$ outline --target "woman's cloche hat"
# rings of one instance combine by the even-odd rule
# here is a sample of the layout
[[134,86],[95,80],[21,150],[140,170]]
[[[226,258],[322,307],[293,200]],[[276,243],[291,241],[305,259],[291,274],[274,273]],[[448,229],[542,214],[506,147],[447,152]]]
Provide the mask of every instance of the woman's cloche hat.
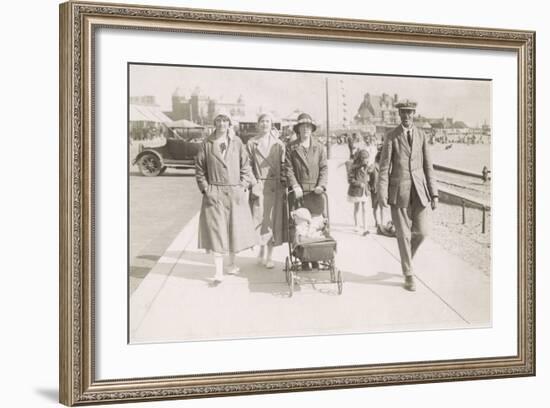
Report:
[[312,128],[313,133],[315,131],[317,127],[315,123],[309,114],[305,113],[302,113],[298,116],[296,124],[293,127],[294,132],[298,134],[298,127],[302,124],[309,124]]

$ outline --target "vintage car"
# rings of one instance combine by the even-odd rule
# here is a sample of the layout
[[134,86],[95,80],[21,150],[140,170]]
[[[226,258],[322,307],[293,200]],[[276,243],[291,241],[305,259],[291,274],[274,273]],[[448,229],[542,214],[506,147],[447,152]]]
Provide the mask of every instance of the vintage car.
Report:
[[132,163],[137,164],[142,175],[147,176],[158,176],[163,174],[167,168],[186,169],[194,168],[194,160],[206,133],[204,127],[179,127],[171,125],[167,130],[166,135],[166,144],[156,147],[141,147],[140,151]]
[[[257,125],[257,120],[240,120],[238,126],[237,134],[242,139],[243,143],[247,143],[250,138],[258,134]],[[279,131],[281,131],[281,123],[278,121],[274,121],[273,126]]]

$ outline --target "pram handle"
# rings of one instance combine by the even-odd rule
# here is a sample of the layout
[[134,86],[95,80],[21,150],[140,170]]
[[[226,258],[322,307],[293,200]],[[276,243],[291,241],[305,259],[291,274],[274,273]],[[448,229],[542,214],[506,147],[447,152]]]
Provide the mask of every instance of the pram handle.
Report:
[[[330,217],[329,204],[328,195],[326,190],[319,194],[312,191],[303,194],[316,194],[322,197],[324,202],[323,205],[324,210],[322,215],[328,220],[328,225],[330,225]],[[288,216],[290,216],[291,207],[289,198],[292,194],[294,197],[294,191],[290,186],[285,189],[285,199],[287,207],[288,212]],[[293,200],[301,206],[303,206],[304,202],[303,196],[298,199],[292,197]]]

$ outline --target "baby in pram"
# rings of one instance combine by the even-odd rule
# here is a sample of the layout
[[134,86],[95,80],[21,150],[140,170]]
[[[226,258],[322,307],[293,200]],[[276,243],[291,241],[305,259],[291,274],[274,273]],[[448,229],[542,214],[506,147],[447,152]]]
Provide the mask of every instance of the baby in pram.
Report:
[[295,225],[294,244],[297,245],[308,242],[313,242],[321,240],[325,238],[325,228],[327,221],[327,219],[321,215],[316,215],[312,216],[311,212],[305,207],[301,207],[291,212],[291,215]]

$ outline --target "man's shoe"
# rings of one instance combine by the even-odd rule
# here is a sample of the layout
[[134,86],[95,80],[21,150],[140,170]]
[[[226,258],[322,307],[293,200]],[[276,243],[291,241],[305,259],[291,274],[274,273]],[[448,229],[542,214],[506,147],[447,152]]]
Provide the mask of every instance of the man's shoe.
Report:
[[404,286],[406,290],[414,292],[415,290],[416,292],[416,285],[414,279],[415,278],[411,275],[405,277],[405,284]]

